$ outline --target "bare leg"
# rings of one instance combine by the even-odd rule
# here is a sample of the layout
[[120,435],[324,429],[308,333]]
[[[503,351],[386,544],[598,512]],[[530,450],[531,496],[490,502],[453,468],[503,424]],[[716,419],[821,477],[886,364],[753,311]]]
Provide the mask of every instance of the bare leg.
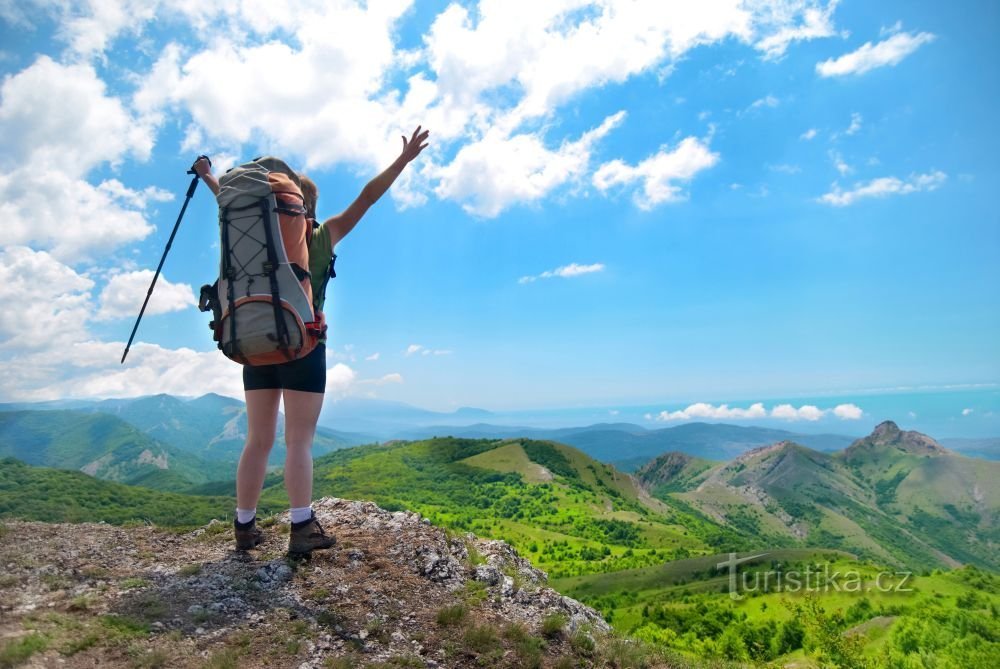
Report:
[[291,508],[300,508],[309,506],[312,499],[313,465],[311,449],[318,419],[325,394],[285,389],[284,395],[286,456],[285,469],[285,484]]
[[237,508],[250,509],[256,508],[266,474],[267,460],[275,438],[278,411],[281,394],[280,388],[245,391],[248,426],[248,436],[239,463],[237,473]]

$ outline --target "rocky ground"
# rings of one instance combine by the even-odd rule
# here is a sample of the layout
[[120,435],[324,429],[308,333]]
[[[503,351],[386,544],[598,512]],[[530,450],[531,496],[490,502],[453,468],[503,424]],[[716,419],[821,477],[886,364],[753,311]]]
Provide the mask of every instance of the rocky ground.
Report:
[[117,527],[101,524],[51,524],[8,521],[0,526],[0,667],[214,667],[346,668],[351,667],[526,667],[661,666],[629,642],[613,637],[599,613],[544,586],[547,577],[505,543],[445,532],[414,513],[385,511],[372,503],[326,498],[314,504],[319,521],[338,538],[338,546],[299,563],[286,561],[287,517],[264,520],[266,542],[250,553],[234,551],[231,525],[216,522],[186,535],[152,527]]

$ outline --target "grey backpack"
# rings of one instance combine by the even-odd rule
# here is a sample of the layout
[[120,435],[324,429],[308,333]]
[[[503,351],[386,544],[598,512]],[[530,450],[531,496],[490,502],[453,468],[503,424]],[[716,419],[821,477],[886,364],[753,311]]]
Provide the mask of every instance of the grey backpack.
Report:
[[299,178],[284,162],[272,157],[262,157],[230,170],[219,179],[220,191],[218,195],[221,256],[219,277],[215,284],[202,287],[199,307],[203,311],[212,311],[214,318],[210,324],[219,347],[226,356],[239,363],[254,366],[287,362],[307,356],[322,339],[326,328],[322,314],[314,312],[309,267],[308,242],[311,230],[306,218]]

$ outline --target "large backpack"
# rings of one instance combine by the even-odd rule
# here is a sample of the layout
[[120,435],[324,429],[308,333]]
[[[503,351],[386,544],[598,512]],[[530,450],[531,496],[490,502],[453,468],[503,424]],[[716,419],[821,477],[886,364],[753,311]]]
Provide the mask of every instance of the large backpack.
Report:
[[199,308],[203,311],[212,310],[214,318],[210,324],[219,348],[227,357],[239,363],[254,366],[287,362],[307,356],[320,341],[326,328],[322,314],[314,311],[309,268],[308,239],[312,230],[306,221],[299,178],[284,162],[272,157],[262,157],[230,170],[220,178],[218,195],[221,250],[220,276],[214,285],[202,287]]

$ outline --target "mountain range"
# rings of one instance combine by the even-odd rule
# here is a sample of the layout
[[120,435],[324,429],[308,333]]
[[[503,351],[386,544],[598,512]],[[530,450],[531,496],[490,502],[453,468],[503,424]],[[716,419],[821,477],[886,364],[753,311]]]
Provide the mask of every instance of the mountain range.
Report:
[[682,500],[718,522],[750,536],[758,536],[775,545],[803,545],[841,548],[887,564],[955,566],[970,563],[997,569],[1000,563],[1000,491],[994,483],[1000,475],[1000,463],[965,457],[948,450],[929,436],[901,429],[888,420],[844,450],[825,454],[787,440],[752,450],[724,463],[713,463],[681,453],[665,453],[640,469],[635,475],[657,498]]

